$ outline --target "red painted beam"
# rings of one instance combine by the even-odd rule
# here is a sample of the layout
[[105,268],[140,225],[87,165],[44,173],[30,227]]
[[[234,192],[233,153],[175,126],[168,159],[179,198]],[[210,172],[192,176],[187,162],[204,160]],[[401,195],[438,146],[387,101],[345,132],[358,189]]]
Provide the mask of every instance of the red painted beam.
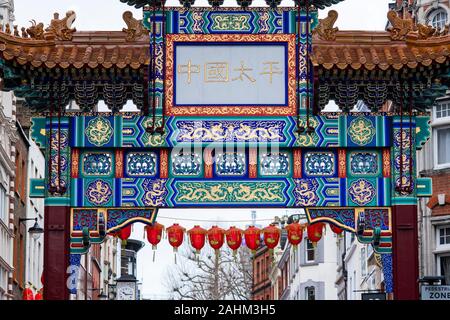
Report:
[[67,274],[69,263],[69,247],[70,241],[69,237],[70,223],[70,207],[60,206],[50,207],[52,206],[45,206],[44,249],[44,300],[69,300],[69,290],[67,284]]
[[399,300],[419,300],[419,286],[418,282],[419,276],[419,261],[418,238],[417,205],[406,205],[402,206],[393,206],[393,263],[394,299]]

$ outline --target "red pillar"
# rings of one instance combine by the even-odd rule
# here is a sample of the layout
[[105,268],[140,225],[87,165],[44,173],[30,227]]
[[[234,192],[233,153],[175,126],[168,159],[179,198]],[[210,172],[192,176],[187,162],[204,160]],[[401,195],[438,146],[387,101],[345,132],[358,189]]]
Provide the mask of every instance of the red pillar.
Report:
[[70,207],[62,206],[45,206],[44,249],[44,266],[43,270],[44,276],[44,300],[69,300],[69,290],[67,284],[67,269],[69,265],[69,239],[70,217]]
[[393,268],[394,290],[394,299],[399,300],[419,300],[419,287],[418,283],[419,275],[418,225],[417,218],[417,205],[399,205],[393,207]]

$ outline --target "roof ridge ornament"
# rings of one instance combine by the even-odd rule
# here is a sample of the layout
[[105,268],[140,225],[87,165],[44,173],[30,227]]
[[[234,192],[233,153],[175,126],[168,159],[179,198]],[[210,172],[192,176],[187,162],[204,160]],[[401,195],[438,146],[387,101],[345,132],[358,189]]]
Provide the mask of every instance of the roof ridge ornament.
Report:
[[76,33],[76,28],[72,28],[73,23],[76,19],[76,13],[71,10],[66,12],[66,16],[62,19],[59,19],[59,13],[54,13],[54,18],[51,20],[50,25],[45,31],[44,38],[48,40],[53,39],[61,40],[66,41],[71,41],[73,37],[73,33]]
[[387,15],[387,17],[392,27],[387,28],[387,29],[391,34],[391,39],[394,40],[405,40],[407,35],[411,32],[414,31],[414,23],[412,19],[403,19],[399,17],[396,11],[392,10],[390,10]]
[[41,21],[41,23],[37,23],[36,20],[31,20],[30,22],[32,25],[28,28],[26,29],[26,33],[31,39],[40,40],[44,40],[44,25]]
[[440,37],[449,35],[450,26],[446,25],[443,29],[435,28],[433,26],[417,23],[419,24],[415,24],[413,19],[410,18],[404,19],[398,16],[397,12],[393,10],[390,10],[387,15],[389,21],[392,26],[386,29],[391,33],[391,39],[395,41],[398,40],[404,40],[408,39],[417,40],[424,40],[429,39],[435,37]]
[[326,41],[335,41],[336,39],[336,33],[340,30],[336,27],[334,27],[334,25],[338,18],[338,12],[334,10],[330,10],[327,17],[319,20],[317,27],[313,30],[313,35],[317,35],[319,39]]
[[131,11],[127,11],[123,13],[123,19],[127,25],[127,28],[124,28],[121,30],[127,34],[126,39],[126,41],[131,42],[143,36],[148,34],[148,30],[144,27],[143,22],[143,20],[139,20],[133,17],[133,13]]

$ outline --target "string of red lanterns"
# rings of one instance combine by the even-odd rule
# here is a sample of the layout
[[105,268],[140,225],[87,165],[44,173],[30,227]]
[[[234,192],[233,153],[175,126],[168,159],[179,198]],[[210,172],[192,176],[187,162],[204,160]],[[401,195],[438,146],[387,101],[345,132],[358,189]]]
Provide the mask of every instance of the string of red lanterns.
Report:
[[[176,255],[179,247],[183,244],[185,235],[188,236],[189,241],[197,256],[201,251],[207,242],[217,255],[226,242],[227,246],[232,250],[234,257],[245,240],[245,244],[254,254],[260,246],[262,240],[271,253],[278,245],[280,241],[282,230],[274,223],[262,229],[250,225],[247,229],[243,230],[233,226],[226,230],[217,226],[213,226],[208,230],[196,225],[188,231],[177,223],[175,223],[167,228],[163,225],[156,222],[144,228],[148,242],[152,245],[153,253],[153,262],[155,259],[155,253],[157,246],[163,238],[164,231],[169,243],[173,248],[176,264]],[[305,229],[306,231],[306,236],[314,245],[322,239],[326,224],[321,222],[309,224],[301,224],[298,222],[294,222],[285,226],[287,233],[287,240],[293,247],[295,251],[298,245],[302,242]],[[110,235],[118,237],[124,242],[131,236],[131,224]],[[337,235],[341,235],[345,230],[329,222],[330,229]]]

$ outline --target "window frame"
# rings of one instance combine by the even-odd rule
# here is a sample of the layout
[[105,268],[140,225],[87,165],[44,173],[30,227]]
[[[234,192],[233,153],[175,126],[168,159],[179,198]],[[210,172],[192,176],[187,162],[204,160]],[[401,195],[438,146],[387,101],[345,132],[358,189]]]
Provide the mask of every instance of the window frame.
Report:
[[[436,245],[436,251],[442,252],[443,251],[450,251],[450,243],[444,244],[440,244],[440,230],[445,229],[449,229],[450,231],[450,225],[447,224],[443,225],[436,226],[435,232],[436,230],[436,239],[435,237]],[[450,255],[450,252],[449,253]]]
[[441,164],[438,163],[438,131],[441,130],[450,129],[450,116],[443,117],[441,118],[437,118],[437,106],[446,103],[444,104],[450,105],[450,99],[445,99],[437,102],[437,104],[433,107],[432,118],[432,129],[433,147],[432,145],[433,151],[433,165],[435,170],[445,169],[446,168],[450,168],[450,162]]
[[437,7],[439,8],[432,9],[427,15],[427,24],[433,27],[434,28],[438,28],[438,26],[433,24],[434,21],[433,20],[440,14],[444,14],[445,16],[445,22],[443,26],[444,27],[439,27],[439,30],[443,30],[445,27],[449,22],[449,16],[448,12],[445,8],[441,7]]
[[[305,300],[309,301],[313,301],[317,300],[316,297],[316,288],[313,286],[307,286],[309,287],[305,287]],[[309,299],[310,295],[310,291],[312,291],[312,294],[314,299]]]
[[[450,258],[450,252],[445,253],[439,254],[436,257],[436,267],[437,275],[441,275],[442,274],[441,265],[441,259],[444,258]],[[448,283],[445,285],[449,285]]]
[[[306,264],[311,263],[315,263],[316,261],[316,249],[317,249],[310,240],[306,238],[305,249],[305,262]],[[314,257],[311,261],[309,258],[309,253],[312,249],[314,256]],[[308,249],[308,246],[310,243],[311,247],[311,248]]]
[[362,246],[360,249],[360,266],[361,276],[362,280],[366,280],[365,279],[369,273],[368,273],[367,254],[367,250],[365,246]]

